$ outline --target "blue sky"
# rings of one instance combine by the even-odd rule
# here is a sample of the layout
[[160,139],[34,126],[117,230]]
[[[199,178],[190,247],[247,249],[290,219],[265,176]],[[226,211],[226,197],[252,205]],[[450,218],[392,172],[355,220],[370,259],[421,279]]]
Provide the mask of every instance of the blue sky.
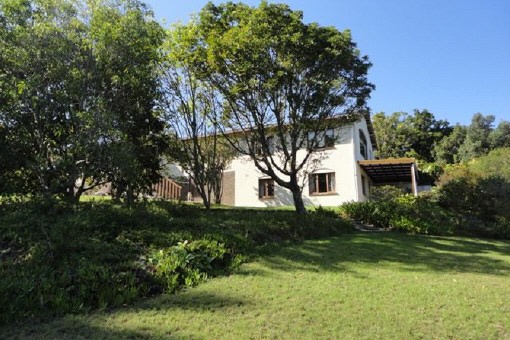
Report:
[[[316,22],[324,26],[334,26],[340,30],[349,29],[362,54],[368,55],[373,64],[368,79],[377,87],[368,103],[373,113],[384,112],[388,114],[397,111],[411,112],[415,109],[427,109],[435,114],[436,118],[446,119],[451,123],[469,124],[472,115],[477,112],[496,115],[496,124],[502,120],[510,120],[510,0],[346,0],[287,0],[287,4],[294,10],[303,10],[305,22]],[[199,0],[147,0],[158,18],[167,24],[178,21],[187,22],[191,14],[199,11],[208,1]],[[255,6],[260,2],[245,0],[247,4]],[[212,1],[218,4],[225,1]]]

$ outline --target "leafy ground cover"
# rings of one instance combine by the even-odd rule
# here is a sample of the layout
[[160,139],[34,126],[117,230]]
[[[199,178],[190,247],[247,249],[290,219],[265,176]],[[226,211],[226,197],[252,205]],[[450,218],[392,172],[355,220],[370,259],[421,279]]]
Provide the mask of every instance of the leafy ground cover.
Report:
[[198,286],[175,294],[164,295],[140,302],[130,307],[86,315],[70,315],[45,323],[8,327],[0,331],[0,337],[87,338],[191,338],[198,339],[221,338],[356,338],[419,339],[426,338],[479,339],[504,339],[510,337],[510,243],[503,241],[491,241],[472,238],[436,237],[391,233],[349,234],[323,239],[306,241],[298,245],[268,249],[257,261],[242,265],[233,275],[216,278]]
[[51,317],[68,313],[81,313],[128,304],[139,299],[177,290],[184,286],[194,286],[210,277],[226,274],[267,245],[340,234],[349,231],[351,225],[330,212],[320,210],[298,220],[293,211],[277,211],[222,209],[207,211],[197,206],[179,205],[161,201],[153,201],[137,204],[130,208],[106,200],[82,202],[78,206],[56,201],[6,198],[0,201],[0,324]]

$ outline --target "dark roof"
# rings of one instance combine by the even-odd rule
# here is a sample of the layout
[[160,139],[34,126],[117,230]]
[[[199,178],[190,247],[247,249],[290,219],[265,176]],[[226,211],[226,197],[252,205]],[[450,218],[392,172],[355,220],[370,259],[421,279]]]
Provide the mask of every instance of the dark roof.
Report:
[[411,167],[416,164],[416,160],[413,158],[389,158],[391,159],[369,160],[358,161],[358,163],[370,178],[376,183],[406,182],[411,180]]

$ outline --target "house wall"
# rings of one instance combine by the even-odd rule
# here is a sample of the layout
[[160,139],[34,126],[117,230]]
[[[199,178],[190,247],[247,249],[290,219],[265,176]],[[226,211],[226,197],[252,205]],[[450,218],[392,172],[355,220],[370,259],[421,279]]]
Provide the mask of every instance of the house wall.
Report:
[[[335,146],[316,152],[316,158],[320,161],[314,167],[310,167],[307,171],[313,173],[335,172],[335,193],[309,195],[308,175],[305,181],[305,185],[303,189],[303,199],[306,206],[336,206],[349,201],[358,201],[367,199],[362,193],[361,176],[362,171],[356,161],[363,159],[359,150],[359,129],[363,130],[367,139],[368,159],[373,158],[373,150],[365,120],[364,119],[349,126],[335,130],[335,134],[338,138]],[[272,207],[293,205],[293,199],[290,191],[275,184],[275,194],[273,198],[259,198],[259,179],[269,178],[259,171],[249,157],[240,157],[232,161],[228,171],[234,173],[234,205],[245,207]],[[298,157],[304,157],[306,153],[305,149],[298,152]],[[369,177],[365,175],[368,187]]]
[[[369,137],[369,135],[366,120],[362,120],[357,122],[352,126],[353,134],[353,145],[352,143],[354,159],[353,164],[355,167],[356,194],[355,195],[354,201],[363,201],[368,200],[370,189],[373,184],[370,178],[365,172],[358,164],[358,161],[365,159],[361,153],[360,148],[360,143],[359,130],[363,131],[366,137],[367,141],[367,159],[374,159],[374,153],[373,146]],[[366,191],[364,195],[363,193],[362,174],[365,179]]]

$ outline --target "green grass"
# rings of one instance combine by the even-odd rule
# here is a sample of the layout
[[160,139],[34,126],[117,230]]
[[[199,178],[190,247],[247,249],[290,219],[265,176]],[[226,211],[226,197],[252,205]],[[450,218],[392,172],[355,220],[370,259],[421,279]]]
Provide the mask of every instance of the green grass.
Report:
[[8,327],[0,331],[0,338],[18,337],[57,338],[190,338],[199,339],[222,338],[240,339],[253,338],[287,338],[291,339],[340,338],[431,339],[438,338],[467,339],[510,339],[510,246],[508,242],[463,238],[430,237],[388,233],[352,234],[326,239],[310,241],[297,245],[274,249],[254,262],[243,265],[232,276],[216,278],[196,287],[179,293],[146,300],[130,307],[86,315],[72,315],[45,323]]

